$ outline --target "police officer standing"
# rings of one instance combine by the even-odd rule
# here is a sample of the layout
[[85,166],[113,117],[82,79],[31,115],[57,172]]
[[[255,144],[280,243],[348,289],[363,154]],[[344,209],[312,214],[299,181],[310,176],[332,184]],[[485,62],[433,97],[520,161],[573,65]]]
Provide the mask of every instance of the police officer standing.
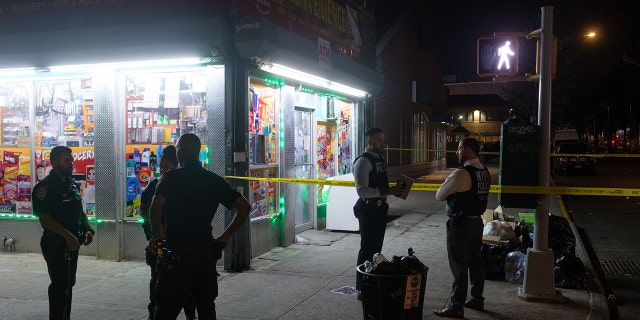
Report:
[[[193,134],[184,134],[178,140],[176,147],[178,160],[181,167],[166,173],[159,182],[151,206],[150,216],[152,228],[152,237],[148,248],[153,248],[157,241],[164,240],[166,247],[172,251],[175,264],[159,271],[156,293],[156,306],[154,315],[156,320],[176,319],[190,291],[195,301],[199,319],[203,320],[216,319],[215,305],[214,301],[218,294],[216,261],[221,253],[217,248],[224,249],[228,244],[230,238],[247,219],[250,211],[250,204],[241,194],[236,191],[221,177],[203,168],[198,159],[201,146],[200,138]],[[220,203],[228,209],[238,209],[233,219],[221,236],[213,240],[211,222]]]
[[[381,128],[370,128],[365,134],[367,145],[366,150],[354,160],[353,169],[356,190],[359,197],[353,209],[359,224],[359,231],[361,236],[360,249],[358,253],[357,265],[363,264],[367,260],[371,260],[374,254],[381,252],[386,228],[388,208],[387,196],[392,194],[399,197],[403,189],[398,186],[390,187],[387,171],[387,164],[382,154],[384,150],[384,134]],[[361,290],[362,276],[357,271],[356,276],[356,288],[358,292],[357,299],[362,300]]]
[[[149,222],[149,210],[159,179],[153,179],[142,193],[140,207],[141,216],[144,220],[142,225],[147,241],[152,238],[151,230],[151,226]],[[149,319],[153,319],[155,307],[155,291],[158,274],[158,260],[155,252],[151,252],[150,250],[146,250],[146,263],[150,266],[151,272],[151,276],[149,284],[150,297],[150,301],[148,305],[149,315]],[[163,149],[160,159],[160,173],[163,175],[171,170],[175,169],[178,165],[177,156],[175,146],[169,145]],[[195,303],[189,293],[186,299],[184,307],[184,312],[187,320],[197,319],[195,308]]]
[[49,319],[70,319],[72,299],[72,289],[75,284],[78,256],[78,252],[81,244],[88,245],[92,242],[95,232],[90,226],[84,210],[80,193],[72,177],[74,168],[72,150],[65,146],[58,146],[51,149],[50,158],[52,166],[52,172],[35,186],[32,196],[34,215],[39,217],[40,222],[44,229],[40,244],[43,256],[46,262],[51,282],[48,288],[49,306]]
[[[440,310],[433,310],[436,315],[445,317],[464,318],[464,307],[481,311],[485,310],[483,293],[485,278],[485,265],[481,253],[483,228],[482,215],[486,209],[491,181],[489,170],[481,163],[478,157],[480,146],[479,142],[473,138],[463,138],[460,142],[456,153],[462,166],[451,173],[440,187],[436,194],[436,200],[442,201],[446,200],[446,213],[449,218],[446,225],[447,229],[447,244],[449,264],[454,280],[451,299],[447,308]],[[470,297],[465,303],[469,279],[471,284]]]

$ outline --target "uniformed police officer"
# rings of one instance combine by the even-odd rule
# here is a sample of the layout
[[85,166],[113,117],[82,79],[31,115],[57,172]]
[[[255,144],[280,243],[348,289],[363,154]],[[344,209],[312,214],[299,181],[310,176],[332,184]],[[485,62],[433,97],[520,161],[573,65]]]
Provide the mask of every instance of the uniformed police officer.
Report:
[[[151,205],[152,199],[155,193],[157,184],[160,180],[156,179],[149,183],[141,195],[140,212],[144,220],[142,226],[148,242],[152,237],[151,230],[151,226],[149,222],[149,209]],[[150,300],[148,305],[149,315],[148,319],[153,319],[155,307],[155,291],[158,274],[158,260],[155,252],[151,252],[150,250],[146,250],[146,263],[150,266],[151,272],[151,276],[149,284]],[[160,173],[163,175],[171,170],[175,169],[178,165],[178,161],[175,146],[169,145],[163,149],[160,159]],[[184,307],[184,312],[187,320],[197,319],[195,308],[195,303],[189,293],[186,299]]]
[[[354,160],[353,169],[356,190],[359,198],[354,206],[354,214],[358,220],[361,240],[357,261],[358,266],[367,260],[371,261],[374,254],[381,252],[386,228],[388,208],[387,196],[392,194],[396,196],[400,195],[403,189],[399,186],[389,187],[389,182],[386,162],[382,154],[384,150],[384,134],[381,128],[371,128],[364,133],[367,141],[366,150]],[[356,288],[358,292],[357,299],[362,300],[361,289],[362,275],[356,272]]]
[[[166,173],[159,182],[151,206],[150,216],[153,236],[148,247],[153,248],[157,241],[164,240],[167,247],[174,255],[176,264],[170,268],[160,268],[156,290],[155,320],[176,319],[190,291],[195,299],[199,320],[216,319],[214,299],[218,296],[216,262],[220,253],[215,247],[226,248],[230,238],[247,219],[250,211],[250,204],[241,194],[236,191],[221,177],[203,168],[198,159],[201,143],[199,138],[192,134],[184,134],[178,140],[176,147],[178,160],[181,167]],[[221,236],[214,243],[211,222],[220,203],[228,209],[238,209],[233,219]]]
[[51,283],[48,288],[49,306],[49,319],[70,319],[72,299],[72,289],[75,284],[79,248],[81,244],[88,245],[92,242],[95,232],[90,226],[86,215],[83,210],[82,197],[72,177],[74,168],[72,150],[65,146],[57,146],[50,151],[50,159],[52,166],[52,172],[35,186],[32,196],[34,215],[39,217],[40,222],[44,229],[40,244],[43,255],[47,265]]
[[[453,171],[445,180],[436,193],[436,199],[442,201],[446,200],[446,213],[449,218],[447,222],[447,245],[450,268],[454,278],[452,294],[448,307],[440,310],[433,310],[435,314],[443,317],[464,318],[464,307],[481,311],[485,310],[483,293],[485,278],[485,265],[481,253],[483,230],[484,226],[481,217],[486,209],[491,181],[490,173],[478,157],[480,146],[479,142],[473,138],[463,138],[459,143],[457,154],[461,167]],[[465,303],[469,279],[471,284],[470,297]]]

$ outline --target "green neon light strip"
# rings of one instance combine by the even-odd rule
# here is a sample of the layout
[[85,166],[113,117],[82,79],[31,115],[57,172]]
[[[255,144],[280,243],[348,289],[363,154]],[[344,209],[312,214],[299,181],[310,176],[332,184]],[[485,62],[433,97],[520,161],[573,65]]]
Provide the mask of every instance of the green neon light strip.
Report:
[[[0,218],[6,219],[9,220],[36,220],[40,219],[38,217],[31,214],[22,214],[4,213],[0,213]],[[94,217],[87,217],[90,222],[94,221],[97,223],[102,223],[105,221],[102,219],[98,219]],[[139,218],[141,219],[133,220],[126,220],[126,222],[129,222],[144,223],[144,218]]]

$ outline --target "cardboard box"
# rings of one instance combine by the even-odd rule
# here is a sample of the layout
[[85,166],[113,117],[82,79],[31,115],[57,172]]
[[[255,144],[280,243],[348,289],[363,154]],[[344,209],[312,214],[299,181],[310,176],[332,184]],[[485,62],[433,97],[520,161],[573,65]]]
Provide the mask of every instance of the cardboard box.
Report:
[[400,174],[396,185],[398,185],[402,186],[403,190],[400,196],[399,197],[403,199],[406,199],[409,193],[414,182],[414,179],[411,178],[407,176]]
[[527,213],[522,212],[518,213],[520,221],[525,220],[525,223],[528,225],[533,225],[535,221],[535,213]]

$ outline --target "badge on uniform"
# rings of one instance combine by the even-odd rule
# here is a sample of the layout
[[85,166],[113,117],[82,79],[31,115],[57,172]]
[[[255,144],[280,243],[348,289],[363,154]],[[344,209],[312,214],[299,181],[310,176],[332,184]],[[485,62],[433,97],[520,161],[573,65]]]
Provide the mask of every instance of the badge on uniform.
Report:
[[47,187],[45,186],[41,186],[36,190],[35,195],[38,200],[44,200],[45,196],[46,198],[47,191]]
[[383,200],[379,199],[378,199],[376,204],[378,207],[382,206],[383,202]]

